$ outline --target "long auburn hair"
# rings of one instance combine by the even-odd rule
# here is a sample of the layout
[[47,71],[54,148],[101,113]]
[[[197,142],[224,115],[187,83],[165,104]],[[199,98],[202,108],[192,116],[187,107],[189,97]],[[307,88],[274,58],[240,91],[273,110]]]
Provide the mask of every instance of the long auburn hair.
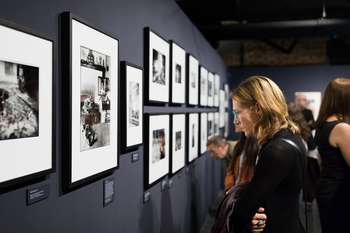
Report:
[[288,110],[284,95],[276,83],[264,76],[251,76],[240,84],[237,88],[233,90],[232,98],[245,108],[248,108],[257,104],[261,110],[261,116],[256,125],[255,132],[259,145],[263,144],[282,128],[289,128],[294,134],[299,133],[298,126],[289,119]]
[[336,78],[330,82],[327,86],[323,96],[318,118],[316,122],[316,127],[320,127],[327,119],[329,116],[336,115],[338,119],[345,122],[350,123],[350,79],[346,78]]
[[[256,138],[251,136],[246,137],[243,132],[240,139],[236,145],[233,151],[233,157],[230,164],[228,168],[227,177],[228,177],[225,181],[226,190],[234,185],[236,185],[248,182],[251,180],[254,174],[255,164],[259,148]],[[242,167],[240,167],[240,156],[243,156],[243,160]],[[238,173],[240,171],[240,179],[237,181]]]

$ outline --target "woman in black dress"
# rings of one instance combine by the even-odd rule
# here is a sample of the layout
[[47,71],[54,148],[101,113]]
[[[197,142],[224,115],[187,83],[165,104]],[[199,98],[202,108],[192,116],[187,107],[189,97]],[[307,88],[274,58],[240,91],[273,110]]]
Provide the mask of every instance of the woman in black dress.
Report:
[[350,194],[350,107],[350,79],[344,79],[338,78],[329,83],[325,91],[316,125],[316,142],[321,158],[321,174],[317,188],[317,200],[319,208],[322,230],[323,233],[349,232],[349,228]]
[[285,99],[281,90],[274,82],[267,78],[262,76],[253,76],[241,83],[233,92],[232,98],[233,102],[233,109],[244,131],[256,136],[260,149],[255,170],[254,175],[250,183],[239,193],[239,197],[235,204],[231,218],[231,229],[236,233],[245,232],[249,230],[250,220],[259,207],[264,207],[267,218],[266,227],[264,232],[275,233],[301,233],[303,231],[299,222],[299,196],[302,185],[302,169],[304,158],[305,148],[299,135],[299,129],[289,118],[287,105]]

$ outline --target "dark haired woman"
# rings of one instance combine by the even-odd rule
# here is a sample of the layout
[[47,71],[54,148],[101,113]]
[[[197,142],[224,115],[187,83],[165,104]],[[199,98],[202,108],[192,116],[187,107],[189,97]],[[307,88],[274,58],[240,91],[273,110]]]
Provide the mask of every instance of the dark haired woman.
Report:
[[316,134],[315,138],[322,161],[321,170],[321,174],[317,189],[317,200],[319,207],[322,231],[324,233],[348,232],[349,225],[348,221],[350,208],[350,127],[350,79],[338,78],[329,83],[326,89],[323,97],[319,114],[316,124]]

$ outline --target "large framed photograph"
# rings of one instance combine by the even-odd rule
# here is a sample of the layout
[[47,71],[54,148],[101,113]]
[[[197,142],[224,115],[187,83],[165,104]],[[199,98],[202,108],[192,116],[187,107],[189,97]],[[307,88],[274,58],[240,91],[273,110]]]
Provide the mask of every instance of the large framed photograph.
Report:
[[211,72],[209,72],[208,75],[208,98],[207,103],[209,107],[213,107],[214,105],[214,74]]
[[202,154],[206,152],[207,151],[208,129],[207,127],[208,123],[208,114],[206,113],[200,113],[200,153]]
[[170,173],[173,175],[185,166],[185,158],[186,144],[185,146],[186,140],[186,115],[184,114],[173,114],[171,118],[171,147],[170,152],[171,150],[170,163]]
[[215,107],[219,107],[219,101],[220,95],[219,97],[220,93],[219,94],[220,90],[220,76],[217,74],[215,74],[214,77],[214,105]]
[[206,68],[202,66],[200,66],[200,105],[203,106],[208,106],[208,72]]
[[199,114],[197,113],[192,113],[188,114],[188,160],[187,159],[188,163],[189,163],[193,161],[198,157],[199,151],[199,145],[198,141],[199,137],[198,132],[199,134]]
[[170,44],[170,64],[171,88],[171,103],[176,104],[184,104],[186,100],[186,54],[185,50],[173,41],[171,41]]
[[147,27],[144,30],[144,61],[145,83],[145,99],[147,103],[169,103],[169,53],[170,49],[169,44],[167,41],[154,31]]
[[214,137],[214,114],[213,112],[209,112],[207,115],[207,119],[208,125],[207,123],[208,134],[207,132],[208,139],[212,137],[213,135]]
[[124,135],[121,139],[122,148],[124,152],[132,150],[137,149],[139,145],[143,143],[143,72],[142,68],[122,60],[120,69],[121,71],[121,89],[120,87],[121,95],[121,122],[120,126]]
[[0,57],[0,148],[1,152],[0,161],[0,191],[29,182],[37,177],[46,175],[54,170],[54,163],[52,147],[52,109],[53,57],[53,43],[52,41],[21,26],[5,21],[0,20]]
[[198,100],[199,86],[198,88],[199,82],[199,63],[197,59],[193,56],[191,54],[187,54],[187,69],[188,93],[187,95],[188,99],[188,104],[191,105],[198,105]]
[[108,174],[114,169],[118,167],[118,153],[119,149],[118,136],[118,90],[119,84],[118,80],[119,66],[119,40],[68,12],[61,14],[62,26],[62,68],[63,76],[68,78],[63,82],[62,105],[64,107],[63,116],[63,130],[62,138],[63,144],[63,155],[62,159],[65,172],[63,179],[66,188],[73,189],[85,184],[92,182],[101,177]]
[[147,189],[159,181],[162,177],[166,176],[169,172],[169,148],[170,143],[169,130],[169,115],[153,115],[145,114],[145,136],[144,143],[145,141],[144,150],[144,172],[145,170],[144,179],[145,177],[144,184],[145,189]]

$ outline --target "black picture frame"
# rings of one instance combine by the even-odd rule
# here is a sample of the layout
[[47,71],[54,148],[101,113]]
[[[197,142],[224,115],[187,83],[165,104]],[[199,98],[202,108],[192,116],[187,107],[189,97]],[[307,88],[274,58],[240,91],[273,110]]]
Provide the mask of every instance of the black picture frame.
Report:
[[[170,114],[153,114],[145,113],[144,116],[144,159],[144,190],[146,190],[157,184],[160,181],[169,174],[169,161],[170,143],[171,145],[170,136]],[[149,151],[152,149],[151,142],[153,143],[153,137],[151,140],[150,134],[150,130],[152,130],[152,138],[155,131],[159,132],[158,131],[164,128],[164,134],[165,144],[165,157],[161,159],[161,154],[157,160],[157,161],[152,161],[152,167],[151,169],[150,165],[150,155]],[[162,162],[158,166],[162,168],[163,170],[158,169],[154,169],[155,166],[154,163]],[[158,127],[159,129],[157,130],[157,127],[152,127],[155,122],[159,123],[163,123]],[[168,143],[166,142],[166,138],[168,138]],[[161,173],[155,175],[152,173]],[[156,134],[161,137],[161,135]]]
[[[187,86],[186,90],[187,90],[186,94],[187,98],[187,104],[190,106],[197,106],[199,103],[199,83],[200,85],[199,78],[199,62],[197,58],[191,54],[187,52],[186,59],[186,72]],[[192,76],[192,72],[195,72],[194,76]],[[192,86],[195,85],[195,87]]]
[[[170,146],[169,150],[170,154],[169,161],[169,176],[173,176],[182,170],[186,165],[187,143],[187,118],[185,113],[174,113],[170,115]],[[182,164],[180,168],[179,167],[175,167],[175,170],[174,167],[175,166],[174,160],[174,154],[175,154],[173,150],[175,150],[177,140],[175,134],[175,139],[174,136],[174,129],[176,126],[178,130],[180,129],[182,133],[181,142],[183,148],[179,151],[177,156],[181,155],[181,152],[183,153],[182,158],[180,162],[176,162]],[[179,122],[180,124],[182,120],[181,118],[183,118],[183,127],[179,126]],[[177,119],[173,118],[177,117]],[[175,147],[174,145],[175,142]]]
[[[199,135],[199,121],[200,121],[199,117],[199,113],[187,113],[187,120],[186,124],[187,134],[187,157],[186,155],[187,164],[190,164],[194,162],[200,155]],[[194,119],[195,127],[193,130],[191,124],[192,122],[192,116],[198,120]],[[192,145],[196,145],[195,146],[192,152]],[[193,135],[193,131],[195,134],[197,135]]]
[[[74,190],[110,175],[113,171],[119,167],[119,159],[120,143],[117,134],[118,127],[119,99],[119,40],[110,33],[105,32],[92,24],[69,12],[64,12],[60,15],[61,29],[61,62],[62,76],[64,79],[61,84],[62,88],[62,99],[61,106],[66,107],[62,114],[62,190],[64,193]],[[73,72],[77,67],[73,66],[73,57],[78,55],[71,50],[75,49],[72,37],[75,32],[73,32],[73,22],[74,20],[81,30],[87,30],[104,39],[109,42],[107,45],[102,41],[101,46],[109,46],[114,48],[105,53],[111,56],[110,66],[108,69],[111,73],[114,69],[112,76],[116,79],[109,79],[109,88],[114,88],[113,98],[110,99],[116,103],[110,103],[113,108],[110,112],[114,117],[112,118],[113,122],[110,128],[111,132],[108,136],[112,137],[109,142],[115,143],[111,151],[114,153],[105,153],[103,157],[107,158],[106,154],[110,156],[107,168],[98,168],[99,170],[76,180],[72,180],[73,178],[72,170],[75,169],[72,165],[73,154],[72,147],[75,144],[71,141],[77,138],[72,136],[73,130],[73,124],[76,128],[72,116],[74,108],[72,103],[73,97],[77,91],[73,89],[73,81],[76,82],[73,76]],[[102,62],[100,58],[99,65],[104,67],[108,66],[107,59]],[[91,169],[98,167],[96,163],[88,167]],[[94,59],[91,63],[97,66]],[[81,54],[82,45],[80,43],[80,51]],[[116,57],[112,57],[114,52]],[[105,120],[106,118],[107,112],[105,112]],[[91,151],[97,153],[95,149]],[[83,62],[81,58],[80,64]],[[114,129],[117,132],[113,133]],[[76,114],[74,120],[76,120]],[[103,102],[102,107],[105,102]]]
[[[163,105],[169,103],[170,95],[170,77],[169,73],[170,59],[170,47],[169,42],[158,33],[149,27],[145,27],[144,30],[144,88],[144,104]],[[162,57],[162,60],[164,60],[164,64],[161,65],[164,70],[164,78],[161,73],[161,77],[156,79],[159,81],[153,81],[153,73],[151,78],[151,62],[152,60],[152,68],[155,64],[154,59],[155,54],[158,57]],[[152,56],[150,52],[152,48]],[[162,86],[164,81],[164,88]]]
[[204,66],[200,65],[199,66],[199,98],[198,96],[199,101],[199,105],[203,107],[207,107],[208,105],[208,77],[209,73],[207,69]]
[[[120,64],[120,111],[120,122],[119,124],[121,128],[121,132],[123,132],[123,135],[120,140],[121,144],[121,149],[123,153],[130,152],[134,150],[137,150],[139,146],[143,144],[143,95],[144,79],[143,68],[141,67],[126,61],[121,61]],[[140,126],[136,129],[131,131],[128,126],[128,114],[129,108],[128,97],[129,93],[127,81],[131,79],[135,80],[139,79],[140,83],[139,87],[140,97],[139,101],[140,107],[140,112],[138,118]],[[128,67],[137,71],[141,72],[141,77],[135,78],[137,77],[129,77],[127,71]],[[138,142],[134,143],[128,145],[129,134],[133,134],[133,135],[137,134],[138,138]]]
[[[2,156],[6,161],[0,161],[3,167],[0,172],[0,194],[38,182],[45,180],[46,175],[56,171],[55,162],[55,128],[53,110],[53,105],[55,93],[53,88],[55,71],[54,68],[54,42],[48,36],[13,22],[0,19],[0,26],[6,34],[1,36],[1,45],[7,48],[3,50],[0,46],[3,56],[9,57],[7,61],[3,60],[4,65],[7,62],[17,66],[17,73],[20,65],[28,66],[35,66],[38,70],[41,69],[41,73],[38,73],[38,98],[37,102],[39,107],[37,114],[41,119],[37,121],[38,127],[37,135],[27,135],[25,139],[34,148],[28,148],[28,143],[22,144],[24,137],[10,138],[11,143],[2,142],[1,148]],[[28,170],[32,163],[43,162],[35,159],[42,159],[42,156],[48,160],[45,165],[41,164],[41,168],[32,166],[31,171]],[[6,174],[10,171],[15,171],[11,168],[14,164],[18,168],[23,167],[27,168],[20,174]],[[37,155],[29,161],[18,157],[24,155],[29,159],[31,154]],[[33,55],[34,60],[28,61],[22,59],[28,55]],[[31,43],[35,40],[40,48],[33,45],[29,47],[26,43]],[[29,140],[39,138],[38,143],[31,143]],[[5,154],[9,154],[13,161],[9,161]],[[19,52],[13,53],[12,49],[19,49]],[[45,60],[47,67],[39,59]],[[43,94],[41,90],[46,90],[48,93]],[[3,51],[11,51],[10,55]],[[45,142],[41,137],[45,134]],[[38,147],[44,148],[38,152]],[[23,41],[19,45],[14,43]],[[45,105],[40,106],[44,100]],[[5,91],[5,87],[0,87]],[[42,124],[44,117],[44,122],[49,122]],[[1,140],[9,140],[5,138]],[[16,150],[12,149],[16,146]],[[21,166],[18,162],[22,162]]]
[[[175,41],[174,40],[170,40],[169,42],[170,46],[170,61],[169,65],[170,69],[169,73],[170,81],[170,99],[169,103],[172,105],[181,105],[186,103],[186,89],[187,85],[186,64],[186,50],[182,47]],[[177,75],[176,75],[179,71],[180,75],[180,82],[184,84],[182,86],[174,83],[177,83],[176,78],[177,80]],[[174,73],[176,73],[175,76],[174,77]],[[174,68],[175,66],[175,70],[174,72]],[[183,59],[183,61],[180,60]]]

